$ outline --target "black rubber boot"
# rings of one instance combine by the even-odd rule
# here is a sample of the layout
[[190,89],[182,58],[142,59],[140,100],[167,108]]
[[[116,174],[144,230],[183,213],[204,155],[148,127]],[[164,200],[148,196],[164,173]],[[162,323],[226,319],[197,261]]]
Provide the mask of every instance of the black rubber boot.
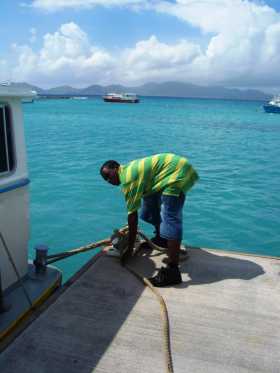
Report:
[[182,280],[181,274],[177,265],[170,265],[167,267],[162,267],[155,276],[149,279],[153,286],[157,287],[161,287],[180,284]]

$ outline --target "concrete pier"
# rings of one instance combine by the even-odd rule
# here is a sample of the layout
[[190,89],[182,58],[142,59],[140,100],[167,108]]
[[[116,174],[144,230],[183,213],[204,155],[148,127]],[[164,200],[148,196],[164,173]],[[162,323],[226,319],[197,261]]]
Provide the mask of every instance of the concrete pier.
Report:
[[[140,281],[119,264],[118,259],[101,255],[91,262],[52,303],[18,338],[0,354],[0,373],[24,372],[29,373],[126,373],[161,373],[165,371],[160,313],[158,302],[150,290],[143,285]],[[183,283],[177,286],[159,289],[168,306],[170,323],[172,355],[175,373],[230,373],[261,372],[280,373],[280,260],[276,258],[269,258],[204,249],[190,249],[190,259],[182,263]],[[160,267],[163,256],[155,253],[150,256],[142,252],[128,264],[143,275],[149,277]]]

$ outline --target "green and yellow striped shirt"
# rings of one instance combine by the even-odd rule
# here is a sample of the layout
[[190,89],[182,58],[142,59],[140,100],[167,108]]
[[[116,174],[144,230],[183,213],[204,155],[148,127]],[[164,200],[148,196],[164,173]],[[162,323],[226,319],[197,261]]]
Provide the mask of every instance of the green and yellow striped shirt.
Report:
[[125,165],[121,165],[119,169],[119,177],[123,193],[124,193],[127,206],[128,214],[138,210],[141,204],[141,198],[156,192],[161,192],[164,194],[178,196],[182,192],[187,192],[199,178],[197,173],[186,158],[169,153],[164,153],[151,156],[141,159],[132,161]]

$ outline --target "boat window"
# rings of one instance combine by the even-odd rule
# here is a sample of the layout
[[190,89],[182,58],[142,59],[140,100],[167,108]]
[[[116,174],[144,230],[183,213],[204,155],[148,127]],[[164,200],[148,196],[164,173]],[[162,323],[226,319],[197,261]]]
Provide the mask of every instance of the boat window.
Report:
[[0,175],[7,173],[12,171],[14,167],[14,153],[13,149],[12,128],[10,108],[6,105],[0,104]]

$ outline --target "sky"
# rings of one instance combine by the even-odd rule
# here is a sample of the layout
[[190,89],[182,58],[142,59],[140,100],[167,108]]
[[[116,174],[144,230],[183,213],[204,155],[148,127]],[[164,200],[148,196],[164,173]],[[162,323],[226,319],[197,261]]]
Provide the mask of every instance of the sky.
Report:
[[217,85],[232,87],[259,89],[269,92],[280,92],[280,0],[0,0],[0,81],[26,82],[45,88],[63,85],[70,85],[74,87],[84,87],[94,84],[106,85],[113,84],[121,84],[133,87],[149,82],[179,81],[206,86]]

